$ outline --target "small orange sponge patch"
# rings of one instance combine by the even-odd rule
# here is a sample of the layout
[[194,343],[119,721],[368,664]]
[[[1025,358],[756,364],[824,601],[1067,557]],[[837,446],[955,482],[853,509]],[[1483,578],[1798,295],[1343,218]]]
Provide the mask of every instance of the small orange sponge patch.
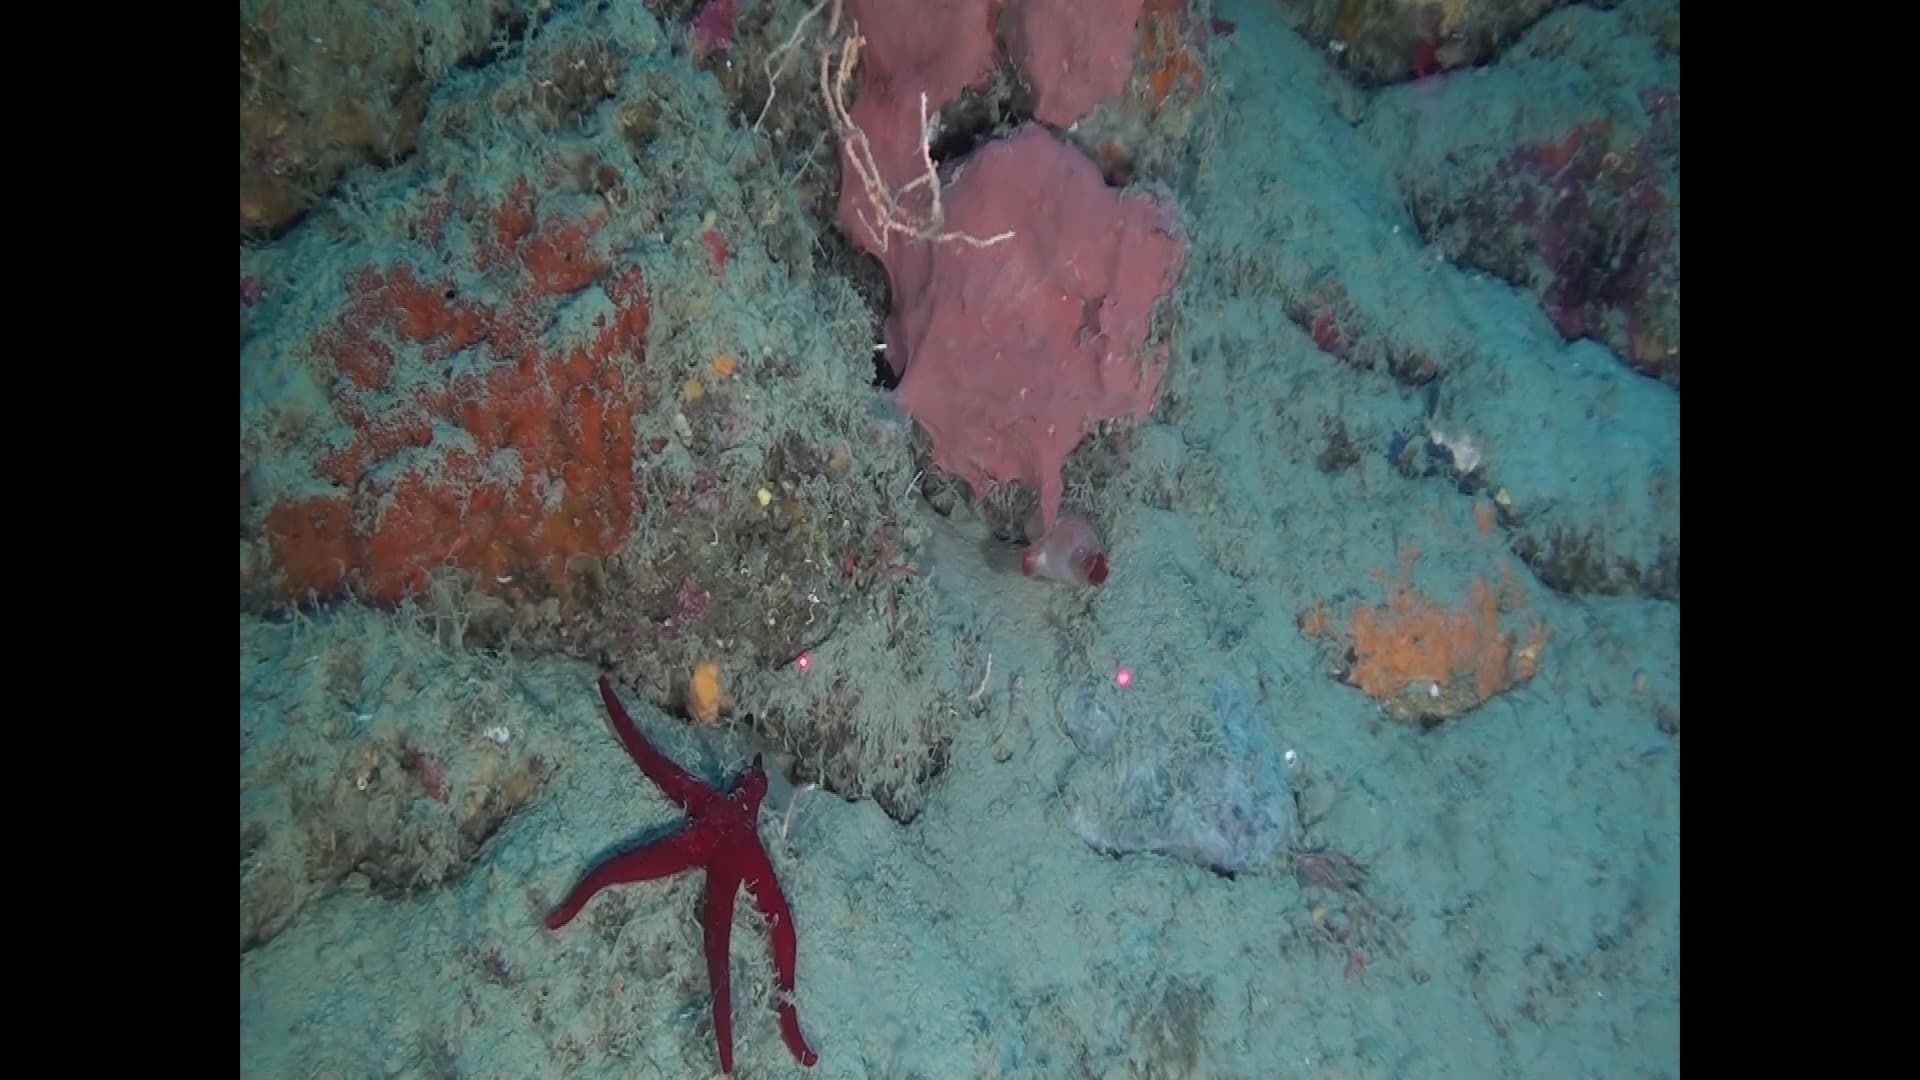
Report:
[[[1524,614],[1524,599],[1514,582],[1498,591],[1478,576],[1469,585],[1465,602],[1450,607],[1420,594],[1411,587],[1411,565],[1417,553],[1404,554],[1400,581],[1389,586],[1387,603],[1354,609],[1343,634],[1321,605],[1301,615],[1300,626],[1307,635],[1345,644],[1347,663],[1341,679],[1375,699],[1395,719],[1432,724],[1467,711],[1533,678],[1547,640],[1543,628]],[[1523,626],[1503,625],[1502,613],[1519,614]]]
[[686,706],[689,717],[703,725],[710,726],[716,722],[722,709],[723,697],[719,665],[712,661],[703,661],[695,665],[686,696]]

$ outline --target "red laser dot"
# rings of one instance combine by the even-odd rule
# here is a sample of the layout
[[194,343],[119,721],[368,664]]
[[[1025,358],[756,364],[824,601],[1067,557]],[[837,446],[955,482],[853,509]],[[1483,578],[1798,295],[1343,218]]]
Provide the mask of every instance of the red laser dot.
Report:
[[1130,669],[1124,666],[1117,669],[1114,675],[1114,680],[1115,684],[1118,688],[1125,689],[1129,687],[1133,680],[1133,675]]
[[794,663],[795,667],[800,673],[804,674],[808,672],[812,665],[812,660],[810,652],[803,652],[795,659]]

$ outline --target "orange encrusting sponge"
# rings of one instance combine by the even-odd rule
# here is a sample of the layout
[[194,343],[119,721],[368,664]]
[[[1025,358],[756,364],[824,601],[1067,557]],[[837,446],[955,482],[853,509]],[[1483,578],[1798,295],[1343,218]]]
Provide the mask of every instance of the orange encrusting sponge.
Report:
[[[1410,585],[1412,562],[1417,553],[1404,554],[1401,580],[1389,586],[1386,603],[1354,609],[1344,636],[1351,657],[1343,679],[1381,703],[1399,720],[1438,719],[1459,714],[1534,677],[1547,638],[1542,628],[1528,618],[1523,632],[1502,627],[1502,595],[1479,576],[1469,583],[1465,603],[1450,607],[1418,593]],[[1318,607],[1302,616],[1301,626],[1310,636],[1339,637],[1328,614]],[[1507,606],[1516,610],[1524,605],[1518,588],[1509,585]]]
[[[640,357],[650,317],[644,281],[637,267],[612,275],[590,242],[604,215],[557,215],[543,222],[524,205],[512,203],[491,217],[479,261],[509,281],[505,299],[492,306],[460,300],[451,283],[421,281],[408,263],[363,270],[349,286],[349,296],[311,348],[348,434],[319,453],[313,471],[340,493],[283,500],[268,511],[264,528],[283,601],[330,594],[350,583],[364,599],[389,604],[424,588],[433,570],[449,564],[475,572],[480,588],[494,592],[510,585],[535,594],[563,593],[569,561],[578,555],[611,555],[624,541],[643,498],[634,482],[632,419],[636,406],[621,364]],[[599,282],[613,306],[582,340],[550,346],[535,339],[544,320],[542,300]],[[430,366],[473,347],[482,359],[445,378],[396,380],[396,358],[413,349]]]

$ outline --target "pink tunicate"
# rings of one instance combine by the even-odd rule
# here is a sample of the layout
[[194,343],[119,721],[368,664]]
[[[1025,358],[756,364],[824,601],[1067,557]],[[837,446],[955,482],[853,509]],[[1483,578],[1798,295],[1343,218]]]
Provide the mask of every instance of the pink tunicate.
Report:
[[707,0],[691,21],[692,50],[696,60],[702,59],[711,51],[729,52],[733,43],[734,24],[737,17],[736,0]]
[[[1109,567],[1101,540],[1091,524],[1082,515],[1064,510],[1059,516],[1052,531],[1038,541],[1029,544],[1023,551],[1022,570],[1027,576],[1045,578],[1071,584],[1099,586],[1107,579]],[[1037,516],[1029,525],[1029,537],[1038,532]]]

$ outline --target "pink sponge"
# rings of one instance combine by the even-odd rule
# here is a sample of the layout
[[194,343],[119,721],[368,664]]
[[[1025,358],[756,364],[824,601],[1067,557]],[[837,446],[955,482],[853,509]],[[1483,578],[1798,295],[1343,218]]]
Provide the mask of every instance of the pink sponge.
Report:
[[1136,25],[1144,0],[1017,0],[1010,9],[1009,46],[1034,92],[1034,117],[1062,129],[1078,122],[1103,100],[1123,90],[1133,67]]
[[1141,356],[1153,304],[1170,290],[1183,263],[1183,242],[1171,213],[1151,197],[1126,196],[1106,186],[1093,163],[1037,126],[975,151],[945,193],[946,229],[985,239],[1011,229],[1013,238],[984,248],[960,240],[900,243],[885,257],[895,300],[886,326],[890,360],[904,375],[898,391],[901,405],[930,435],[936,464],[968,481],[978,498],[990,482],[1024,481],[1038,488],[1042,531],[1051,530],[1059,510],[1062,460],[1095,423],[1124,416],[1142,421],[1150,411],[1167,361],[1163,352]]
[[[854,125],[865,134],[880,181],[897,193],[925,173],[921,153],[920,94],[925,93],[927,114],[931,118],[968,86],[984,84],[992,69],[996,47],[993,26],[997,5],[991,0],[846,0],[844,16],[867,40],[858,65],[858,88],[849,114]],[[843,180],[836,217],[843,231],[866,251],[881,255],[882,238],[872,229],[874,210],[851,168],[842,145]],[[925,189],[905,200],[915,212],[925,212]]]

